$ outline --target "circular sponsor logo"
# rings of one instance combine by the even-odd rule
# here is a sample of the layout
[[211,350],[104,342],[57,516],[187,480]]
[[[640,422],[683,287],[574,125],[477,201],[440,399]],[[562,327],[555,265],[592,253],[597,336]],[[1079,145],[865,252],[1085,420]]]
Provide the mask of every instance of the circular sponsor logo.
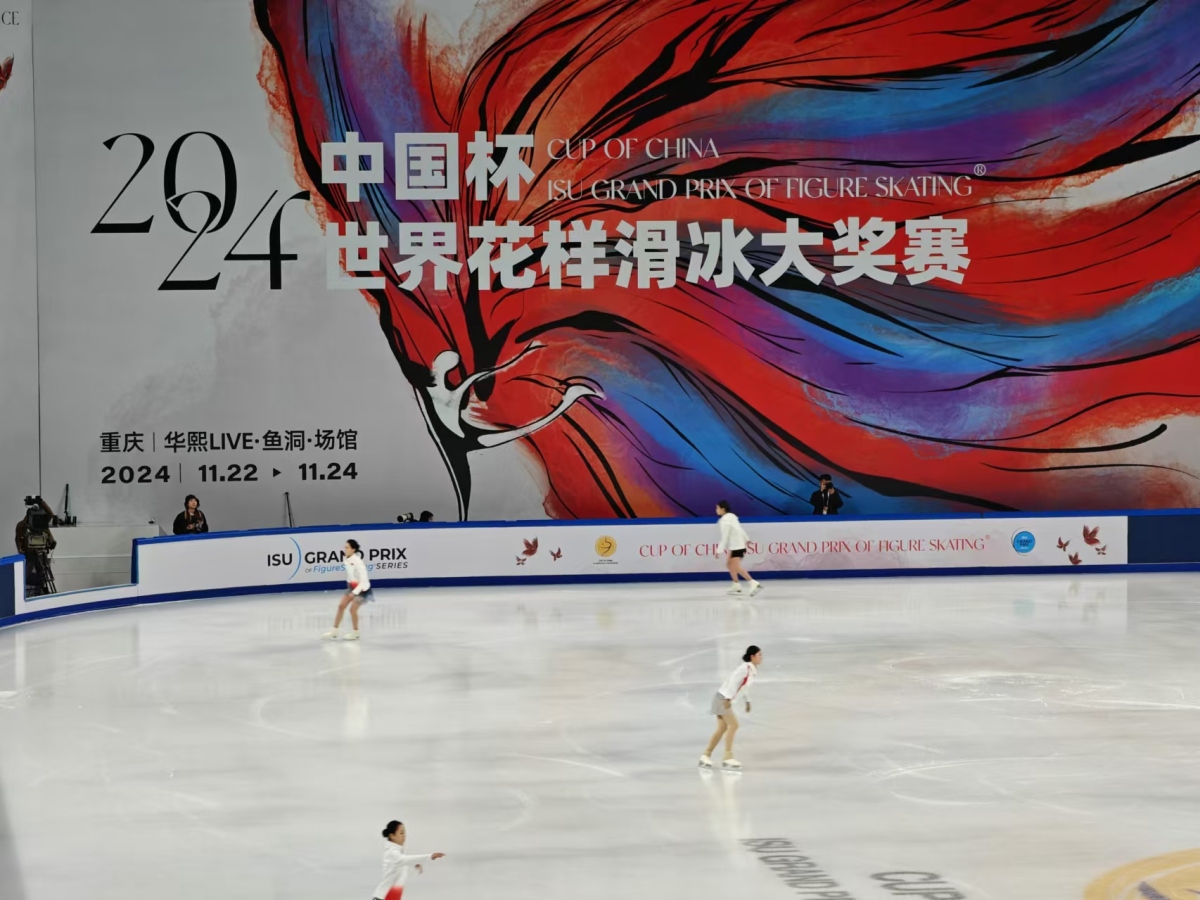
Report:
[[1014,534],[1012,538],[1012,545],[1014,550],[1020,554],[1028,554],[1033,550],[1036,544],[1035,536],[1031,532],[1026,530],[1022,530]]
[[611,557],[615,552],[617,548],[617,543],[613,537],[605,535],[597,539],[595,546],[595,550],[598,556],[605,558]]
[[1084,900],[1109,900],[1113,898],[1135,898],[1139,900],[1180,900],[1195,895],[1195,887],[1200,881],[1200,850],[1193,849],[1153,858],[1130,864],[1109,873],[1093,882],[1084,892]]

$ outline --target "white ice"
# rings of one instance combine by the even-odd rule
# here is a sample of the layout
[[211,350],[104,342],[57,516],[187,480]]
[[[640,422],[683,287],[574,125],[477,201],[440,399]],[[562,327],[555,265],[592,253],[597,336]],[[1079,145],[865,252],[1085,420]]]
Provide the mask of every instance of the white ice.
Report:
[[[0,630],[0,899],[5,900],[269,900],[367,900],[377,880],[383,823],[397,817],[409,825],[409,852],[445,851],[447,857],[411,879],[404,900],[801,898],[742,841],[783,839],[856,900],[897,896],[872,875],[899,871],[933,873],[969,900],[1069,900],[1104,872],[1147,857],[1200,846],[1199,576],[775,580],[754,600],[727,600],[722,584],[384,591],[365,614],[361,644],[320,642],[337,595],[315,594],[195,601],[81,615]],[[763,646],[766,660],[736,748],[745,774],[701,773],[695,763],[712,729],[709,699],[749,642]]]

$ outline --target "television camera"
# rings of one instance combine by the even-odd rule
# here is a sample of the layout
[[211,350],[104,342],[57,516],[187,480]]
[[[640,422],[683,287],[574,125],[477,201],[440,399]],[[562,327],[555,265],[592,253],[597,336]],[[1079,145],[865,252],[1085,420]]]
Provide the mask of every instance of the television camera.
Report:
[[50,556],[57,544],[50,530],[51,526],[57,524],[53,511],[41,496],[26,496],[24,500],[26,511],[25,516],[17,526],[16,535],[17,550],[26,558],[26,587],[28,595],[33,596],[56,592]]

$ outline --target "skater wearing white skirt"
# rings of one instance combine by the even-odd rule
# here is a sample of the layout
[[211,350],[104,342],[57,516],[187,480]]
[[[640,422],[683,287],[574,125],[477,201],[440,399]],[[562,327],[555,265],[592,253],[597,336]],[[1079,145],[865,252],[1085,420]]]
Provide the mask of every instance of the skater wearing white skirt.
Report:
[[727,559],[726,567],[734,584],[728,593],[735,596],[742,596],[743,592],[739,583],[739,576],[748,582],[751,596],[757,594],[763,587],[744,568],[742,563],[747,547],[748,537],[737,516],[733,514],[728,501],[722,500],[716,505],[716,512],[719,517],[720,539],[717,551],[726,553]]
[[406,838],[406,829],[402,822],[393,820],[387,824],[382,833],[387,842],[383,857],[383,877],[372,896],[374,900],[400,900],[410,867],[414,865],[419,874],[423,873],[422,862],[441,859],[446,854],[438,852],[424,855],[408,855],[403,851]]
[[733,706],[736,701],[744,701],[747,713],[751,708],[749,690],[757,674],[757,667],[762,663],[762,650],[752,644],[742,657],[743,661],[732,673],[714,696],[710,710],[718,719],[717,727],[699,761],[701,767],[710,769],[713,765],[711,755],[723,737],[725,748],[722,768],[735,771],[741,770],[742,764],[732,756],[734,741],[739,725]]
[[347,607],[349,607],[352,626],[352,630],[346,634],[344,640],[351,641],[359,639],[359,609],[363,604],[374,600],[366,564],[363,559],[360,546],[356,540],[350,538],[343,547],[343,555],[348,589],[340,601],[332,630],[321,636],[328,640],[337,640],[339,636],[338,631]]

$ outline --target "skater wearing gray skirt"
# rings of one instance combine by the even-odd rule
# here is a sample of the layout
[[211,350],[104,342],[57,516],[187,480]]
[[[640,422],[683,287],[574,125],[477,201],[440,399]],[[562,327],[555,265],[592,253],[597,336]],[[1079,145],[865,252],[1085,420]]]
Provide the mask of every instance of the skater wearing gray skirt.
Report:
[[733,756],[733,743],[739,724],[734,709],[734,701],[744,701],[747,712],[751,709],[749,690],[757,674],[757,667],[762,663],[762,650],[752,644],[742,657],[743,661],[728,678],[714,696],[709,711],[718,717],[718,725],[698,763],[703,768],[712,768],[711,754],[723,737],[725,742],[725,750],[722,768],[729,770],[739,770],[743,767]]

